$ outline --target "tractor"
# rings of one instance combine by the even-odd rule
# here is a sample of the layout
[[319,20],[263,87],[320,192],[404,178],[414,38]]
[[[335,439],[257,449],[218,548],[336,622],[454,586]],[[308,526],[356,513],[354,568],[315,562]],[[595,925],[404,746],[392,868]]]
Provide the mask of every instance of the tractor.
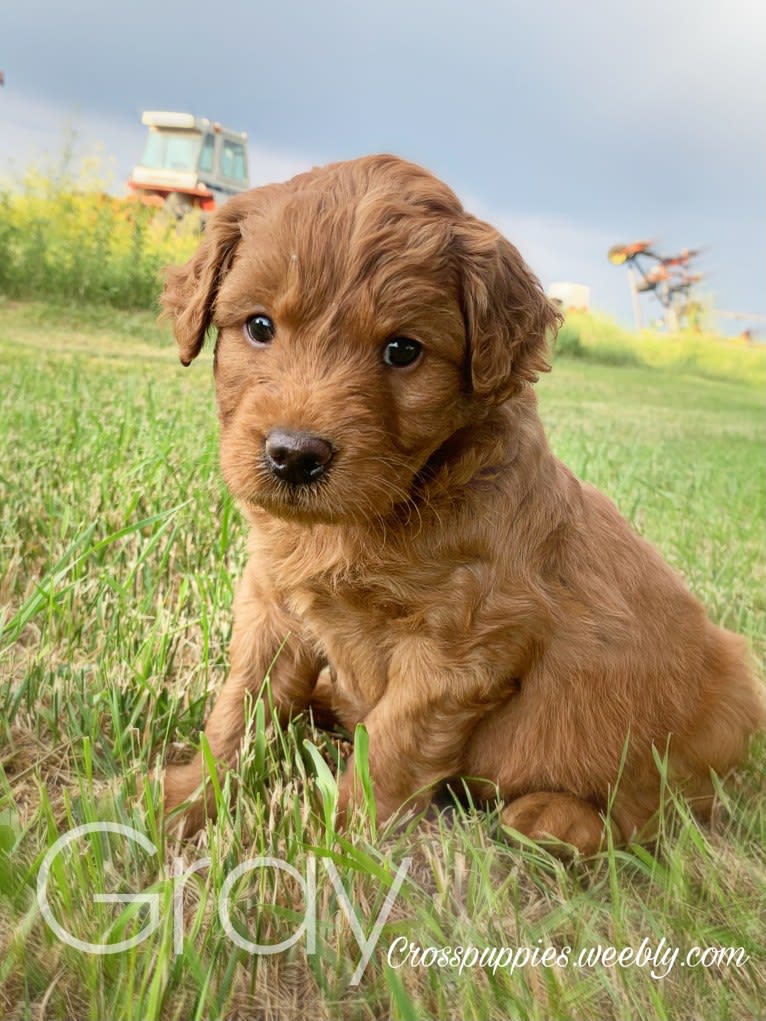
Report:
[[135,198],[145,204],[160,207],[180,220],[192,209],[200,210],[203,218],[232,196],[249,189],[247,134],[224,129],[219,123],[185,113],[149,111],[142,114],[142,123],[149,128],[142,159],[132,172],[128,185]]

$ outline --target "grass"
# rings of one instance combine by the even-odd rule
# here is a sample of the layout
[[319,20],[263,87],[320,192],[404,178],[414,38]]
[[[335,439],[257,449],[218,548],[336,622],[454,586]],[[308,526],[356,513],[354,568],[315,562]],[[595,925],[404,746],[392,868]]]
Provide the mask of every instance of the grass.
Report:
[[556,356],[595,362],[607,365],[639,365],[668,369],[688,375],[711,379],[761,384],[766,374],[766,345],[750,344],[740,338],[725,339],[717,334],[687,330],[668,335],[648,329],[638,333],[628,331],[606,316],[570,312],[556,340]]
[[[195,743],[210,697],[225,678],[233,585],[244,563],[245,527],[220,483],[210,362],[181,370],[167,333],[147,313],[63,308],[0,302],[0,362],[5,383],[0,400],[0,601],[5,608],[0,691],[0,1014],[10,1018],[190,1018],[691,1019],[740,1021],[765,1014],[763,928],[766,888],[762,746],[725,788],[712,826],[701,828],[679,803],[657,848],[610,849],[593,859],[564,866],[539,847],[511,847],[497,837],[497,813],[457,809],[402,832],[374,834],[370,817],[339,838],[330,823],[335,771],[344,749],[301,718],[280,732],[266,731],[255,712],[241,772],[244,790],[229,811],[223,790],[221,818],[194,842],[179,845],[163,832],[151,783],[137,799],[135,784],[160,760],[181,758]],[[538,390],[554,450],[580,475],[606,490],[639,531],[655,542],[721,623],[747,635],[757,656],[764,654],[764,494],[761,380],[692,366],[609,365],[563,356]],[[263,855],[286,860],[305,878],[316,867],[316,949],[309,955],[306,934],[280,955],[251,955],[226,934],[217,909],[221,889],[235,866]],[[45,925],[34,892],[47,849],[71,828],[101,819],[130,826],[153,842],[156,852],[117,834],[85,837],[55,860],[47,892],[54,916],[81,940],[125,941],[147,924],[147,906],[93,902],[99,891],[156,893],[160,925],[143,943],[113,955],[90,955],[64,943]],[[290,939],[304,919],[304,886],[292,875],[261,868],[232,887],[232,922],[241,935],[264,944]],[[574,964],[580,948],[640,946],[643,940],[671,948],[742,947],[748,962],[729,966],[652,968]],[[506,967],[412,966],[387,949],[398,939],[425,947],[553,948],[554,963]],[[357,938],[369,935],[406,858],[412,859],[359,984],[351,983],[361,957]],[[181,947],[173,946],[173,873],[208,859],[184,884]]]

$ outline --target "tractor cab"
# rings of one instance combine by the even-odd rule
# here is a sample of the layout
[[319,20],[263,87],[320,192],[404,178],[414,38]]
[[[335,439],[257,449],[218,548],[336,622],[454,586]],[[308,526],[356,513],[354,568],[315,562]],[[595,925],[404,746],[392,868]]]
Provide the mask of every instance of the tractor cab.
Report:
[[198,208],[206,212],[212,211],[230,197],[249,188],[247,134],[226,129],[218,123],[184,113],[149,111],[142,114],[142,123],[149,128],[141,161],[133,170],[128,185],[138,199],[147,204],[166,207],[180,217],[191,208]]

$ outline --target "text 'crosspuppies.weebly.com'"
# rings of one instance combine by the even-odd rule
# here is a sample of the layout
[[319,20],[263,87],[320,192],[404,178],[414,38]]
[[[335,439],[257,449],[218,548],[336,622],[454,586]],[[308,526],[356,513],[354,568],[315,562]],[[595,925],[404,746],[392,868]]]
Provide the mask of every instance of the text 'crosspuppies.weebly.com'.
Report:
[[511,973],[523,968],[596,968],[617,969],[638,968],[655,980],[666,978],[674,968],[743,968],[751,958],[743,947],[693,946],[684,950],[669,943],[664,937],[655,942],[645,937],[637,947],[597,944],[589,947],[575,948],[568,945],[546,947],[540,939],[535,946],[422,946],[403,936],[394,940],[388,948],[387,962],[393,969],[449,969],[459,972],[481,969],[496,974],[503,971]]

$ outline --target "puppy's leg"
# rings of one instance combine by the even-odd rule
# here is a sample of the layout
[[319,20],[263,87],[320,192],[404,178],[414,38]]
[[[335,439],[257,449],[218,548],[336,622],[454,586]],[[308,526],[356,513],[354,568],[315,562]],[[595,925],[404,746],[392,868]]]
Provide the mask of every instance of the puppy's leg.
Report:
[[[205,726],[205,735],[213,755],[223,768],[233,765],[238,756],[245,729],[245,700],[247,696],[257,698],[268,675],[274,710],[281,719],[307,705],[321,665],[319,654],[301,635],[299,623],[269,597],[258,580],[256,568],[250,563],[240,585],[235,603],[235,617],[230,655],[232,669]],[[203,826],[206,815],[214,815],[214,803],[211,790],[205,787],[207,772],[200,752],[187,765],[168,767],[164,777],[164,804],[167,813],[190,800],[181,820],[183,832],[188,835]],[[270,705],[265,702],[266,720],[270,720]]]
[[[434,785],[445,778],[462,773],[466,743],[479,718],[491,704],[486,679],[480,690],[473,690],[470,677],[431,678],[426,685],[394,683],[363,721],[369,736],[369,768],[375,795],[378,821],[384,822],[403,806],[420,810],[430,802]],[[352,755],[339,784],[339,825],[344,825],[347,816],[360,798]],[[435,689],[445,693],[437,702],[428,695]]]
[[[542,842],[551,841],[572,846],[582,855],[592,855],[606,845],[605,823],[594,806],[570,793],[544,791],[525,795],[516,799],[504,808],[501,815],[502,827],[515,830],[533,840]],[[621,842],[621,836],[616,825],[611,821],[612,834],[616,843]]]

